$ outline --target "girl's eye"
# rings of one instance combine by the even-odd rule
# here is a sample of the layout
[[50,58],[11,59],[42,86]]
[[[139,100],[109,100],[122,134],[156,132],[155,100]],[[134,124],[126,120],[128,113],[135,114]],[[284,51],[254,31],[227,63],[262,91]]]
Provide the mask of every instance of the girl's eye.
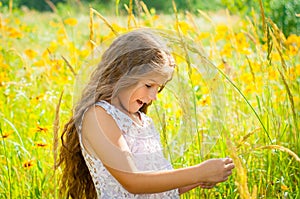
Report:
[[144,85],[148,88],[151,88],[151,85],[146,84]]

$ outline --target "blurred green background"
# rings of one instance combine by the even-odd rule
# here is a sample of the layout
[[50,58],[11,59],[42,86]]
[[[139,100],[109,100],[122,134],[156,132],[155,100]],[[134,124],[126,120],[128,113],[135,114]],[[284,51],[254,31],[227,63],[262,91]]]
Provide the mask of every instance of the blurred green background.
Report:
[[[50,3],[63,12],[66,10],[66,7],[75,8],[79,9],[87,6],[87,5],[97,9],[106,14],[113,14],[117,5],[121,11],[125,9],[124,4],[129,4],[129,0],[1,0],[1,4],[2,9],[9,9],[9,4],[13,4],[13,8],[33,9],[39,11],[51,11]],[[286,36],[292,34],[300,35],[300,17],[295,16],[300,13],[300,0],[263,0],[263,5],[266,17],[272,19],[283,32]],[[215,11],[228,9],[231,14],[236,14],[243,17],[250,16],[251,11],[259,12],[260,8],[259,1],[253,0],[212,0],[208,1],[196,0],[175,0],[178,11],[189,11],[195,13],[197,9],[208,11]],[[157,0],[145,0],[144,2],[148,8],[153,8],[156,12],[168,14],[173,12],[172,0],[165,1]],[[136,0],[133,0],[133,6],[137,5]]]

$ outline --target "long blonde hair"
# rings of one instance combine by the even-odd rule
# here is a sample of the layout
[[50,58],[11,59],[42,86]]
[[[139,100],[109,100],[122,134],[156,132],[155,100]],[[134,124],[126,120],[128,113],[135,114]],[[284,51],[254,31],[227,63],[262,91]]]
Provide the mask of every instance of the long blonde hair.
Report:
[[[61,137],[62,145],[60,149],[60,153],[58,166],[62,167],[62,174],[60,182],[60,189],[61,195],[65,195],[69,198],[86,198],[90,199],[97,198],[96,191],[90,174],[81,151],[78,134],[78,127],[81,123],[84,111],[98,101],[103,100],[110,102],[113,96],[116,96],[121,89],[134,85],[140,80],[148,75],[153,73],[164,76],[167,80],[171,79],[173,71],[174,63],[170,54],[166,46],[159,37],[148,30],[143,29],[139,29],[120,36],[117,38],[103,54],[100,62],[92,74],[89,82],[83,91],[80,99],[74,109],[73,114],[69,121],[65,125]],[[148,105],[144,105],[140,111],[146,113]]]

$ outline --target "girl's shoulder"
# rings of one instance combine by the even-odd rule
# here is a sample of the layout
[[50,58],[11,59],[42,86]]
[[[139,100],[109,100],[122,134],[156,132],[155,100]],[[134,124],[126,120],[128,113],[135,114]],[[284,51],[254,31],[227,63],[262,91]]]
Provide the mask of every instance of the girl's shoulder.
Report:
[[114,120],[119,121],[117,120],[122,120],[125,118],[123,117],[127,118],[123,115],[124,114],[120,111],[114,106],[108,102],[103,100],[102,100],[100,101],[99,101],[95,103],[95,107],[100,107],[104,109],[106,113],[112,116]]
[[112,105],[108,102],[104,100],[102,100],[97,102],[96,101],[95,105],[98,106],[102,107],[106,112],[112,112],[113,108],[114,108],[113,105]]

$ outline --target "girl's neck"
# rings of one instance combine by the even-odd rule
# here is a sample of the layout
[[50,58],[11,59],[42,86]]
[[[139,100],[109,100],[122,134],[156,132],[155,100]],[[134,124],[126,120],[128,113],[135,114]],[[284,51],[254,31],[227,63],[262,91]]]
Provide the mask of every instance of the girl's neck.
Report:
[[127,110],[123,108],[121,110],[120,108],[118,109],[127,115],[136,123],[140,125],[142,125],[141,117],[139,112],[131,113],[127,111]]
[[111,102],[111,104],[127,115],[135,122],[140,125],[142,125],[141,117],[139,112],[132,113],[127,110],[122,104],[122,103]]

